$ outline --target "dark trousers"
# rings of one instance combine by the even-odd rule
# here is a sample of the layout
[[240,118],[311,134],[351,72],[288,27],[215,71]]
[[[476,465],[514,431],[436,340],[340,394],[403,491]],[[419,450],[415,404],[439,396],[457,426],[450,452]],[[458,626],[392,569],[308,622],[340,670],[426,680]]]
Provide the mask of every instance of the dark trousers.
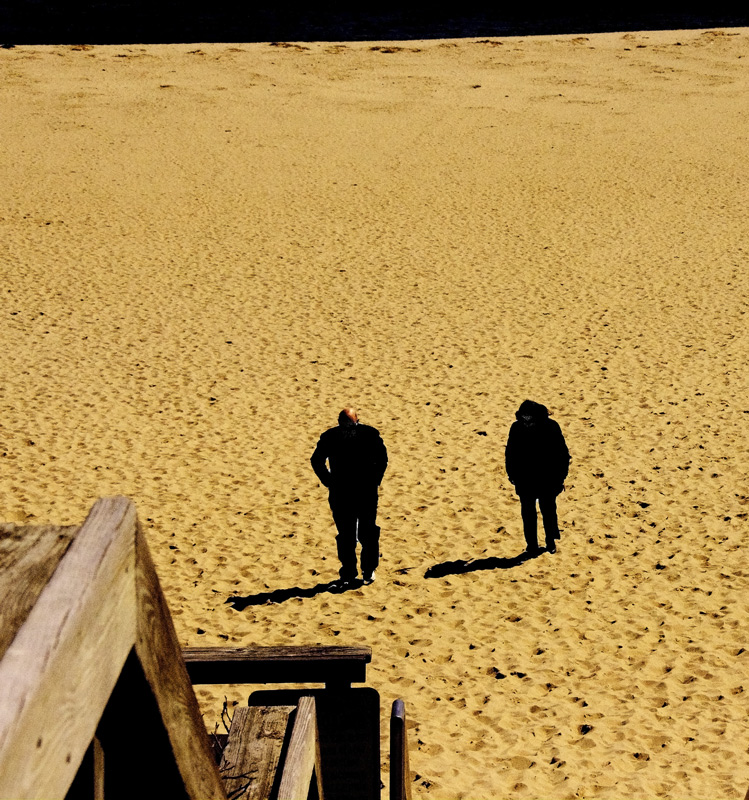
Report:
[[341,563],[339,574],[342,580],[354,580],[357,576],[357,560],[356,549],[357,539],[361,546],[361,569],[363,577],[368,577],[376,568],[379,562],[379,539],[380,529],[376,524],[376,519],[378,500],[378,486],[361,488],[343,488],[331,489],[329,496],[329,503],[338,533],[336,537],[338,556]]
[[556,504],[556,492],[524,489],[518,492],[521,505],[521,513],[527,550],[538,550],[537,529],[537,518],[536,501],[542,516],[547,549],[555,547],[554,540],[559,538],[559,533]]

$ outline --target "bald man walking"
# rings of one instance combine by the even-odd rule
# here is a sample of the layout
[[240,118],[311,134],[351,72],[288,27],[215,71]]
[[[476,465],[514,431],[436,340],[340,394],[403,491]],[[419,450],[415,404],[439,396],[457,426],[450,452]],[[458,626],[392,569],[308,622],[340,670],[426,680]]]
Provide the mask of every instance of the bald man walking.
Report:
[[364,583],[369,584],[374,581],[376,568],[379,562],[379,539],[380,529],[376,524],[378,489],[387,467],[387,451],[378,431],[373,427],[359,423],[356,411],[352,408],[345,408],[339,413],[338,426],[325,431],[321,436],[310,461],[313,469],[323,485],[329,489],[329,503],[337,530],[336,543],[341,567],[339,573],[341,584],[346,585],[356,580],[358,575],[356,548],[357,540],[361,545],[361,570]]

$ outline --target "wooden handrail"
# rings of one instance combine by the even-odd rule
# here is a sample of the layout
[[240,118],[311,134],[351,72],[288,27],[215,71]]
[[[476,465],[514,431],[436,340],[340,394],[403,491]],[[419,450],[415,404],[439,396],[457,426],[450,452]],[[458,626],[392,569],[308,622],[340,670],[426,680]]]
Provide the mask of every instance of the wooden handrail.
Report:
[[390,722],[390,739],[391,743],[390,758],[390,800],[411,800],[411,781],[406,726],[405,706],[403,700],[397,698],[393,703]]
[[366,665],[371,662],[371,648],[362,646],[354,647],[316,645],[318,646],[246,647],[185,647],[182,652],[192,684],[320,683],[337,688],[348,686],[353,682],[364,682],[366,678]]

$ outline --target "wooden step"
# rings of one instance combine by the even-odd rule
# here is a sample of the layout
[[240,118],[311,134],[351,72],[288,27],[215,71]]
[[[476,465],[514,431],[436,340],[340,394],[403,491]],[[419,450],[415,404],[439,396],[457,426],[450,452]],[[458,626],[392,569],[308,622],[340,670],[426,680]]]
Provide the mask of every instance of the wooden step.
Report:
[[323,798],[319,744],[314,697],[301,697],[298,706],[283,705],[275,706],[236,707],[226,746],[219,768],[228,798],[241,798],[245,800],[299,800],[303,798]]

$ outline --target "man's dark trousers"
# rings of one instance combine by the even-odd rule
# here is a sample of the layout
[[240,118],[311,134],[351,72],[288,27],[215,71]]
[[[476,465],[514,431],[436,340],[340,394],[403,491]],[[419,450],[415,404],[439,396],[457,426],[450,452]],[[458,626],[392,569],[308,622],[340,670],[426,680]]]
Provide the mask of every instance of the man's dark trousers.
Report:
[[363,577],[368,578],[376,568],[379,562],[379,539],[380,529],[376,524],[376,518],[378,502],[378,486],[369,487],[342,487],[331,488],[329,495],[329,503],[338,533],[336,537],[338,556],[341,563],[339,574],[342,580],[353,580],[357,575],[357,561],[356,550],[357,538],[361,545],[361,568]]
[[547,549],[555,549],[555,539],[559,539],[559,533],[556,504],[556,492],[545,490],[524,489],[518,492],[521,505],[521,512],[527,549],[532,552],[538,549],[537,530],[537,521],[536,500],[542,516]]

